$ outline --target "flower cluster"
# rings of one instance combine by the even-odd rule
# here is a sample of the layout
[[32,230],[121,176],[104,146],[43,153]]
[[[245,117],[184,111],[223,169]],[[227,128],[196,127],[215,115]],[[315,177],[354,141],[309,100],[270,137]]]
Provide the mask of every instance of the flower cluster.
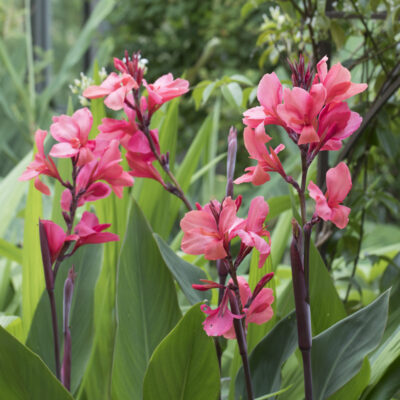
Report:
[[[215,310],[207,305],[202,305],[201,309],[207,316],[203,327],[209,336],[223,336],[231,339],[236,337],[233,319],[244,319],[245,328],[250,321],[261,325],[272,317],[272,309],[270,305],[273,301],[272,289],[263,289],[264,285],[272,278],[273,274],[268,274],[267,279],[263,278],[252,295],[249,287],[244,278],[236,275],[237,268],[254,247],[260,252],[259,267],[263,266],[266,259],[270,253],[270,235],[265,226],[265,220],[269,210],[268,205],[261,196],[254,198],[251,202],[247,218],[244,219],[236,216],[241,204],[241,195],[235,200],[227,196],[221,204],[215,200],[204,206],[197,205],[197,210],[188,212],[181,221],[181,227],[184,233],[181,246],[184,252],[195,255],[202,255],[209,260],[220,260],[224,265],[225,277],[228,273],[232,277],[227,286],[209,281],[204,281],[205,285],[191,285],[198,290],[205,290],[216,288],[223,292],[219,306]],[[240,250],[233,261],[230,247],[231,241],[237,237],[241,240]],[[231,310],[227,307],[231,304]]]
[[154,165],[155,160],[163,164],[168,164],[168,156],[161,155],[157,129],[149,129],[152,115],[165,103],[188,92],[189,88],[189,82],[179,78],[174,80],[172,74],[167,74],[159,78],[153,83],[148,83],[143,77],[146,67],[141,63],[140,55],[136,53],[130,58],[127,53],[124,60],[114,58],[114,66],[119,73],[112,72],[100,86],[90,86],[83,92],[83,96],[91,99],[105,97],[104,104],[112,110],[123,110],[127,119],[104,118],[99,128],[100,132],[99,139],[111,140],[116,138],[127,151],[126,158],[131,169],[130,174],[135,177],[143,177],[158,180],[166,189],[167,187],[160,174]]
[[[328,150],[335,151],[341,148],[343,140],[355,132],[361,124],[362,119],[358,113],[351,111],[345,100],[367,89],[367,84],[358,84],[351,82],[351,76],[349,71],[339,63],[335,64],[328,72],[327,57],[322,58],[317,65],[317,73],[314,78],[310,68],[305,68],[304,58],[300,57],[299,63],[291,64],[293,89],[284,88],[275,73],[265,74],[258,85],[257,96],[260,105],[245,111],[243,121],[246,126],[244,133],[244,141],[251,158],[257,161],[257,166],[246,168],[247,173],[237,179],[234,183],[251,182],[256,185],[261,185],[270,179],[269,172],[278,172],[285,180],[289,181],[278,157],[278,153],[285,148],[281,143],[275,150],[271,146],[268,153],[266,145],[272,138],[265,133],[265,126],[273,124],[283,127],[293,141],[297,144],[304,155],[305,162],[307,169],[319,152]],[[327,212],[327,208],[323,209],[320,199],[315,212],[320,218],[331,221],[342,229],[347,223],[347,215],[343,210],[340,219],[337,213]],[[336,201],[341,202],[350,189],[351,181],[347,167],[344,163],[335,173],[330,173],[339,181],[342,177],[346,182],[346,190],[337,197],[331,196],[330,202]],[[311,184],[310,195],[313,199],[322,198],[317,192],[316,184]],[[331,185],[334,179],[330,177]]]
[[[93,119],[90,111],[86,107],[78,110],[71,116],[63,115],[53,118],[53,123],[50,127],[51,136],[58,142],[52,146],[48,156],[44,151],[44,142],[47,135],[47,131],[37,130],[35,137],[38,152],[19,180],[35,179],[35,187],[44,194],[49,195],[51,191],[46,184],[39,179],[42,174],[55,178],[65,187],[61,197],[61,206],[67,227],[67,231],[51,221],[41,221],[46,230],[51,254],[52,262],[56,260],[68,247],[69,242],[75,241],[75,247],[71,254],[81,245],[89,243],[100,243],[117,240],[119,236],[108,233],[101,233],[110,225],[99,225],[96,215],[86,212],[84,213],[81,220],[75,227],[75,234],[71,234],[77,208],[89,201],[94,201],[108,196],[112,190],[121,198],[123,187],[133,185],[133,178],[119,165],[122,160],[117,140],[108,141],[101,139],[89,140],[89,134],[92,127]],[[72,165],[72,180],[64,180],[59,173],[53,158],[70,158]]]
[[270,245],[263,237],[270,237],[269,232],[265,229],[264,222],[269,210],[268,205],[261,196],[254,198],[252,201],[249,209],[248,218],[244,219],[237,217],[237,212],[241,204],[241,197],[239,196],[235,201],[229,197],[225,198],[221,205],[216,199],[203,207],[197,205],[198,210],[188,212],[181,221],[180,225],[184,233],[181,246],[183,251],[189,254],[197,255],[204,254],[205,258],[209,260],[219,260],[231,258],[230,249],[230,243],[234,237],[240,237],[241,241],[241,247],[235,263],[236,268],[248,253],[255,247],[260,253],[259,267],[261,267],[270,253]]
[[273,312],[271,305],[274,300],[272,289],[264,288],[267,282],[273,277],[273,273],[269,273],[262,278],[252,294],[249,286],[245,279],[241,276],[237,277],[238,289],[240,302],[239,309],[243,312],[238,315],[228,308],[228,303],[237,302],[236,289],[232,279],[228,283],[226,286],[210,281],[203,280],[204,284],[195,284],[191,286],[195,289],[203,291],[215,288],[223,289],[223,296],[220,304],[215,310],[204,303],[201,307],[202,311],[208,316],[203,323],[204,329],[209,336],[223,336],[228,339],[232,339],[236,338],[233,322],[234,319],[245,319],[245,328],[250,323],[263,324],[272,318]]

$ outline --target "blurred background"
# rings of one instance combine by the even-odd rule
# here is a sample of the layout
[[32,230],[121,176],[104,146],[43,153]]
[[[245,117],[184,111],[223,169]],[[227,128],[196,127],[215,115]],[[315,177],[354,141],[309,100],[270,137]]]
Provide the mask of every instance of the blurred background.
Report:
[[[320,225],[315,241],[324,254],[327,268],[331,271],[340,294],[349,309],[356,309],[368,303],[381,291],[400,279],[400,123],[400,57],[399,0],[317,0],[266,1],[258,0],[91,0],[0,0],[0,181],[2,255],[6,254],[8,243],[19,246],[22,240],[22,221],[26,186],[18,184],[10,194],[21,171],[20,161],[32,150],[34,133],[37,128],[48,129],[53,115],[66,113],[68,104],[76,108],[86,104],[79,96],[93,75],[94,67],[112,72],[112,57],[122,58],[125,52],[139,51],[148,61],[147,80],[151,82],[169,71],[190,81],[191,91],[180,103],[178,128],[177,163],[200,129],[210,129],[210,134],[199,164],[200,171],[191,188],[190,198],[204,203],[212,197],[222,198],[225,188],[225,157],[229,127],[233,125],[239,129],[239,146],[236,176],[250,163],[243,147],[241,114],[248,108],[257,105],[256,86],[264,73],[275,71],[285,85],[290,83],[290,71],[286,59],[296,60],[301,52],[314,65],[323,55],[329,55],[331,65],[339,61],[350,70],[353,82],[368,82],[367,91],[351,100],[351,107],[362,115],[364,122],[338,153],[322,154],[309,177],[320,183],[328,168],[346,159],[352,172],[353,188],[348,204],[352,209],[350,226],[342,232],[328,224]],[[269,224],[272,231],[285,211],[291,208],[287,185],[274,176],[270,183],[258,189],[245,184],[236,189],[245,199],[260,194],[270,199],[271,213]],[[0,259],[0,310],[7,314],[17,314],[19,309],[20,265],[13,258]],[[285,169],[294,176],[301,171],[292,144],[278,128],[272,128],[267,132],[274,137],[274,145],[283,141],[288,149],[282,154]],[[277,276],[284,280],[291,275],[284,256]],[[396,290],[391,305],[400,305],[400,290]],[[281,245],[284,253],[288,237]]]

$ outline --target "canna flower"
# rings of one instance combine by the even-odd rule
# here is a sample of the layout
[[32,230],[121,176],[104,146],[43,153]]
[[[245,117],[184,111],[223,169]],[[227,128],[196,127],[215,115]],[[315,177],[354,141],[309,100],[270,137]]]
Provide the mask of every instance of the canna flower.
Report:
[[199,209],[186,213],[180,224],[184,234],[181,245],[182,249],[185,253],[196,255],[204,254],[204,257],[209,260],[216,260],[225,258],[228,255],[226,250],[230,242],[234,236],[233,229],[242,220],[236,216],[238,208],[236,202],[227,196],[221,205],[218,201],[212,201],[203,208],[199,205]]
[[78,248],[83,245],[88,244],[96,244],[119,240],[119,236],[115,234],[108,232],[102,232],[111,226],[111,224],[100,224],[96,215],[89,212],[85,211],[82,216],[81,220],[75,227],[74,231],[76,235],[77,239],[73,252]]
[[260,126],[254,131],[251,127],[246,127],[244,131],[244,140],[245,146],[250,155],[250,158],[257,160],[258,162],[256,167],[248,167],[244,170],[248,172],[237,179],[233,183],[239,184],[245,182],[251,182],[255,185],[261,185],[270,180],[270,176],[268,172],[278,172],[284,177],[286,176],[285,172],[277,154],[286,147],[282,144],[278,145],[274,150],[271,146],[269,154],[265,144],[271,140],[271,137],[265,134],[263,125],[261,128],[262,132],[260,134]]
[[[229,281],[228,286],[225,287],[225,291],[220,305],[215,310],[207,305],[202,305],[201,309],[207,316],[203,323],[204,329],[208,336],[223,336],[228,339],[233,339],[236,337],[233,323],[233,319],[240,319],[245,318],[245,325],[247,329],[249,323],[255,323],[260,325],[271,319],[273,315],[273,310],[271,306],[274,300],[272,289],[262,287],[274,276],[272,272],[261,279],[255,290],[253,296],[247,282],[242,276],[238,276],[237,278],[242,309],[242,315],[235,315],[228,307],[229,291],[234,292],[232,279]],[[207,285],[191,285],[198,290],[206,290],[223,286],[211,281],[205,281]]]
[[102,180],[107,182],[118,197],[122,198],[123,188],[126,186],[133,186],[133,178],[124,170],[120,164],[122,160],[119,148],[119,144],[117,140],[112,140],[104,150],[102,154],[100,152],[98,157],[82,168],[77,177],[77,184],[78,188],[88,192],[95,190],[91,186],[94,182]]
[[362,121],[361,116],[357,113],[351,111],[346,102],[342,102],[338,103],[330,103],[323,108],[318,119],[318,129],[319,143],[312,143],[310,146],[310,150],[318,151],[319,150],[329,150],[333,151],[338,150],[342,147],[342,140],[343,140],[353,134],[359,127]]
[[348,167],[345,163],[342,162],[334,168],[329,169],[326,175],[327,193],[324,195],[317,185],[310,181],[308,188],[311,199],[312,197],[316,202],[316,214],[324,220],[333,222],[339,229],[343,229],[348,224],[348,216],[351,209],[341,204],[349,192],[352,186],[351,177]]
[[314,79],[314,83],[319,82],[325,87],[327,93],[326,98],[326,103],[339,102],[347,99],[366,90],[368,85],[364,83],[358,84],[351,82],[351,74],[349,70],[338,63],[331,67],[328,72],[327,63],[328,57],[324,56],[317,64],[317,70],[318,72]]
[[21,181],[29,180],[35,178],[34,187],[41,192],[46,195],[50,195],[50,191],[47,185],[44,184],[40,179],[40,175],[45,175],[53,177],[59,180],[61,180],[59,173],[55,164],[51,157],[46,157],[44,150],[44,141],[47,135],[47,131],[42,130],[38,129],[35,134],[35,138],[36,146],[38,150],[33,161],[29,164],[27,168],[24,172],[19,178],[20,182]]
[[51,259],[51,263],[53,264],[57,258],[65,244],[78,239],[78,235],[67,235],[61,227],[52,221],[48,220],[40,220],[40,224],[44,227],[46,233],[48,245],[50,253]]
[[242,242],[241,246],[241,250],[238,257],[242,254],[246,254],[250,249],[255,247],[260,253],[259,264],[260,269],[269,255],[271,249],[269,244],[261,237],[270,237],[269,233],[265,228],[264,224],[269,210],[269,206],[262,196],[258,196],[252,200],[249,208],[248,217],[237,225],[234,229],[234,234],[240,237]]
[[299,87],[295,87],[291,90],[287,88],[284,89],[283,96],[284,104],[278,105],[277,110],[279,117],[284,121],[288,128],[300,135],[298,142],[299,145],[308,143],[319,142],[319,137],[316,130],[317,126],[317,117],[321,110],[325,102],[326,96],[326,90],[322,84],[314,84],[309,92]]
[[131,169],[128,173],[134,177],[138,177],[149,178],[158,181],[164,188],[166,185],[160,174],[153,164],[151,157],[143,156],[141,154],[137,153],[128,152],[126,155],[127,162]]
[[243,124],[252,128],[257,128],[260,124],[265,125],[273,124],[285,126],[284,122],[282,121],[277,113],[277,108],[282,102],[282,85],[275,73],[265,74],[259,83],[257,91],[257,98],[261,106],[254,107],[244,112]]
[[93,151],[95,146],[95,141],[87,140],[92,126],[93,120],[92,114],[88,108],[83,108],[75,112],[72,117],[66,115],[62,115],[58,117],[53,117],[54,122],[50,127],[50,131],[52,135],[59,143],[54,145],[49,153],[51,157],[62,158],[78,157],[77,165],[80,166],[84,165],[94,159]]
[[164,75],[157,79],[153,84],[149,84],[143,79],[144,86],[146,87],[148,94],[148,106],[150,110],[156,109],[166,102],[174,98],[181,96],[189,91],[189,83],[187,80],[179,78],[174,80],[173,75],[170,73]]
[[133,89],[138,89],[138,84],[133,78],[133,77],[126,73],[119,75],[113,71],[102,83],[100,86],[90,86],[83,92],[83,96],[92,99],[106,97],[104,104],[112,110],[119,110],[123,108],[128,93]]

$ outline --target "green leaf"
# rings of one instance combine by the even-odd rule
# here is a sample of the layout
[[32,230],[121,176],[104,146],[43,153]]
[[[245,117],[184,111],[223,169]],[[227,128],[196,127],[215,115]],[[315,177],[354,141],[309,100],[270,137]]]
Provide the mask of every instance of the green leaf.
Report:
[[[268,273],[273,272],[272,258],[269,256],[266,261],[262,268],[258,268],[259,256],[259,252],[255,249],[253,249],[251,259],[249,271],[249,277],[248,282],[251,289],[253,291],[259,281],[262,277]],[[271,329],[275,325],[276,319],[275,307],[277,303],[273,302],[272,306],[274,313],[273,317],[267,323],[259,325],[257,324],[249,324],[247,336],[248,351],[251,352],[256,345]],[[274,294],[276,294],[275,289],[275,280],[273,279],[265,286],[273,290]]]
[[207,279],[205,272],[201,269],[187,262],[178,256],[159,235],[153,234],[164,262],[176,280],[188,300],[191,304],[195,304],[206,299],[210,302],[211,297],[209,292],[201,292],[192,288],[191,284],[199,284],[201,279]]
[[[266,393],[273,393],[280,389],[281,381],[281,367],[297,347],[297,327],[294,311],[275,325],[275,326],[253,350],[249,358],[250,368],[253,386],[255,396],[262,396]],[[236,379],[236,398],[239,399],[241,395],[246,399],[246,393],[243,368],[241,368]]]
[[[101,123],[102,119],[107,116],[106,115],[104,103],[104,98],[99,98],[97,99],[91,99],[90,106],[93,117],[93,121],[92,128],[89,135],[89,139],[95,139],[98,133],[98,127]],[[96,59],[93,66],[93,79],[95,85],[101,85],[101,80],[99,74],[99,65]]]
[[220,385],[219,368],[214,345],[212,338],[207,336],[202,326],[203,316],[198,303],[190,309],[166,338],[159,344],[150,360],[144,380],[143,395],[143,400],[167,400],[188,399],[192,400],[217,399]]
[[365,357],[361,368],[358,373],[333,395],[329,397],[329,400],[344,400],[342,399],[351,400],[359,400],[362,393],[368,384],[370,377],[371,368],[367,357]]
[[243,96],[242,90],[239,84],[235,82],[231,82],[226,85],[222,85],[221,87],[221,91],[224,97],[231,107],[241,109],[241,107]]
[[18,263],[18,264],[22,265],[22,250],[16,246],[2,239],[0,239],[0,255]]
[[374,400],[391,399],[400,389],[400,382],[399,378],[400,374],[400,357],[393,363],[392,363],[385,373],[377,383],[367,395],[362,397],[363,400]]
[[22,322],[21,318],[17,316],[0,316],[0,326],[1,326],[6,329],[8,333],[12,334],[15,338],[22,342],[23,339]]
[[398,359],[400,359],[400,326],[390,336],[377,350],[372,356],[370,360],[371,362],[371,376],[370,383],[368,392],[379,382],[391,365],[393,363]]
[[14,218],[22,198],[26,191],[27,183],[19,181],[18,179],[32,160],[32,152],[29,152],[8,174],[7,176],[3,178],[0,184],[0,204],[7,204],[7,207],[1,207],[0,212],[0,218],[1,222],[0,227],[0,237],[4,237],[12,220]]
[[282,259],[288,243],[291,232],[291,224],[292,214],[290,209],[281,214],[273,231],[271,238],[271,254],[273,270],[275,272],[277,268]]
[[37,306],[45,286],[43,268],[40,245],[38,224],[39,220],[42,216],[42,195],[34,186],[34,182],[30,181],[25,210],[24,232],[23,255],[22,278],[22,319],[24,334],[27,335]]
[[330,29],[332,36],[332,38],[336,45],[337,49],[341,49],[344,45],[346,43],[347,37],[346,33],[345,32],[342,28],[340,24],[333,20],[332,19],[330,25]]
[[379,343],[383,334],[387,318],[389,292],[387,291],[372,303],[366,307],[342,320],[317,336],[313,340],[313,345],[311,353],[312,360],[313,380],[313,389],[316,400],[321,400],[325,399],[337,391],[351,379],[360,369],[364,359]]
[[339,297],[330,275],[323,261],[319,252],[311,240],[310,247],[310,296],[312,331],[314,336],[325,330],[335,323],[346,317],[346,313],[342,302]]
[[122,239],[125,235],[129,209],[130,198],[125,187],[123,197],[119,198],[112,194],[107,198],[96,201],[95,206],[100,221],[111,223],[111,231],[119,235],[121,241],[105,243],[104,248],[103,266],[95,289],[95,313],[94,320],[95,336],[89,363],[85,373],[78,398],[81,400],[87,399],[94,400],[104,400],[110,398],[111,386],[112,366],[114,354],[114,347],[116,327],[116,318],[115,314],[116,302],[117,268]]
[[[94,333],[93,319],[94,309],[94,289],[100,271],[102,258],[102,247],[97,245],[86,245],[78,250],[73,256],[62,263],[57,275],[55,286],[55,294],[60,344],[61,347],[63,342],[62,329],[63,301],[63,287],[69,268],[73,265],[76,273],[76,277],[70,317],[72,345],[72,360],[71,393],[75,392],[80,383],[89,359]],[[38,304],[28,337],[27,344],[34,352],[38,354],[51,370],[55,371],[53,339],[50,304],[47,291],[44,291]]]
[[1,398],[9,400],[41,400],[45,399],[72,400],[71,396],[35,353],[31,351],[1,327],[0,328],[0,350],[1,354],[0,361],[0,376]]
[[174,284],[169,271],[161,256],[151,230],[139,206],[134,202],[132,206],[125,238],[122,248],[118,268],[117,305],[117,327],[112,378],[112,396],[116,399],[142,399],[142,383],[149,360],[155,348],[176,324],[180,317],[180,313]]

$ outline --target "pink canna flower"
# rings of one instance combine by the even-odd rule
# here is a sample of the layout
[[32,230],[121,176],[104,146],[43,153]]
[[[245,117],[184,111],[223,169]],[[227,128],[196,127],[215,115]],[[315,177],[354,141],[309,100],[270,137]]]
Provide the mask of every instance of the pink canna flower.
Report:
[[343,229],[348,224],[348,216],[351,209],[341,204],[349,192],[352,186],[351,177],[348,167],[345,163],[342,162],[334,168],[329,169],[326,175],[327,193],[324,195],[317,185],[310,181],[308,188],[311,199],[312,197],[316,202],[316,214],[324,220],[333,222],[339,229]]
[[262,196],[259,196],[254,198],[251,202],[247,218],[238,224],[234,229],[233,233],[241,238],[242,243],[240,252],[238,258],[243,254],[247,254],[250,249],[255,247],[260,252],[259,264],[259,268],[262,267],[270,253],[270,244],[261,237],[266,237],[270,238],[270,233],[265,229],[264,223],[269,211],[269,206]]
[[59,143],[54,145],[50,152],[50,156],[58,158],[67,158],[78,157],[77,165],[81,166],[89,162],[95,158],[93,152],[95,145],[95,141],[87,140],[92,126],[93,120],[92,114],[88,108],[83,108],[75,112],[72,117],[66,115],[62,115],[58,117],[53,117],[54,122],[50,127],[50,131],[52,135]]
[[189,81],[179,78],[174,80],[173,75],[170,73],[162,76],[156,80],[153,84],[148,84],[144,79],[143,81],[146,88],[148,92],[148,109],[153,110],[159,108],[163,104],[168,101],[176,97],[178,97],[188,92],[189,90]]
[[277,110],[279,117],[286,123],[287,127],[291,129],[295,132],[300,135],[298,142],[299,145],[308,143],[319,142],[319,137],[316,130],[317,128],[317,117],[321,110],[325,102],[326,94],[326,90],[322,84],[314,84],[309,92],[299,87],[295,87],[291,90],[285,87],[283,94],[284,104],[278,105]]
[[73,252],[78,248],[83,245],[88,244],[96,244],[110,242],[119,240],[119,236],[115,234],[108,232],[102,232],[111,226],[111,224],[100,224],[96,215],[89,212],[85,211],[82,216],[81,220],[75,227],[74,231],[76,235],[77,239]]
[[114,72],[112,72],[100,86],[90,86],[83,92],[83,96],[92,99],[106,97],[104,104],[112,110],[121,110],[124,106],[125,100],[129,92],[133,89],[138,89],[138,84],[133,78],[133,77],[126,73],[119,75]]
[[[247,282],[243,277],[239,276],[238,279],[240,297],[245,317],[245,325],[247,329],[249,323],[256,323],[257,325],[261,325],[271,319],[273,315],[273,310],[271,305],[274,301],[273,291],[269,288],[262,288],[254,298],[252,298],[251,291]],[[237,337],[232,323],[231,328],[222,335],[228,339],[233,339]],[[232,284],[232,280],[228,281]],[[250,306],[247,305],[250,301]]]
[[151,157],[143,156],[141,154],[137,153],[128,152],[126,155],[127,162],[131,169],[129,172],[129,174],[135,177],[149,178],[158,181],[164,188],[166,185],[160,174],[153,164]]
[[310,146],[310,151],[327,150],[333,151],[338,150],[342,147],[342,140],[348,137],[358,129],[362,121],[361,116],[357,113],[351,111],[346,102],[341,102],[339,103],[331,103],[325,106],[321,112],[318,119],[319,120],[318,133],[320,144],[312,143]]
[[[273,291],[268,288],[259,288],[257,293],[253,297],[247,281],[242,276],[238,276],[239,293],[242,307],[243,314],[239,315],[233,314],[228,307],[228,291],[233,291],[233,282],[231,279],[225,290],[223,298],[219,307],[213,309],[207,305],[202,305],[201,310],[208,316],[203,323],[204,329],[208,336],[223,336],[228,339],[233,339],[236,337],[233,323],[233,319],[238,319],[245,318],[245,325],[247,329],[249,323],[255,323],[260,325],[271,319],[273,315],[273,310],[271,306],[274,300]],[[205,287],[200,290],[205,290],[221,286],[211,281],[208,285],[195,285]],[[263,286],[272,276],[264,280]]]
[[33,161],[29,164],[27,168],[24,172],[19,178],[20,182],[21,181],[29,180],[35,178],[34,184],[37,190],[41,192],[46,195],[50,195],[50,191],[47,185],[44,184],[40,179],[40,175],[45,175],[53,177],[59,180],[61,180],[59,173],[55,164],[51,157],[47,158],[44,152],[44,141],[47,135],[47,131],[42,130],[38,129],[35,134],[35,138],[36,146],[38,150]]
[[65,243],[78,240],[78,235],[67,235],[61,227],[52,221],[48,220],[40,220],[40,222],[44,227],[46,233],[48,245],[50,250],[51,262],[54,263],[63,247]]
[[265,125],[273,124],[285,126],[285,124],[281,119],[277,113],[277,106],[282,103],[282,86],[275,72],[270,74],[265,74],[259,83],[257,91],[257,97],[261,106],[252,108],[244,112],[244,116],[243,123],[252,128],[257,128],[260,124]]
[[249,167],[244,170],[248,172],[237,179],[233,183],[239,184],[245,182],[251,182],[255,185],[261,185],[270,180],[269,172],[278,172],[284,177],[286,176],[285,172],[277,154],[286,147],[282,144],[278,145],[274,150],[271,146],[269,154],[265,144],[271,140],[269,136],[265,134],[263,125],[261,128],[262,132],[260,134],[260,126],[254,131],[251,127],[246,127],[244,131],[244,140],[245,146],[250,155],[249,157],[258,161],[257,167]]
[[338,63],[331,67],[328,72],[327,63],[328,58],[326,55],[318,62],[317,67],[318,72],[314,80],[315,83],[320,82],[325,87],[327,94],[326,99],[326,103],[339,102],[347,99],[366,90],[368,86],[366,83],[358,84],[351,82],[351,74],[349,70]]
[[203,208],[186,213],[180,224],[184,234],[181,245],[182,249],[185,253],[196,255],[204,254],[204,257],[209,260],[216,260],[225,258],[227,254],[226,250],[230,242],[235,235],[232,232],[234,227],[243,220],[236,216],[237,208],[235,201],[228,197],[223,201],[222,205],[216,201],[211,202]]
[[120,164],[122,160],[119,148],[119,144],[117,140],[112,140],[99,157],[83,167],[79,173],[77,179],[77,185],[80,190],[88,191],[90,193],[92,190],[93,197],[99,189],[101,193],[105,194],[104,188],[90,186],[97,181],[102,180],[107,182],[118,197],[122,197],[123,189],[124,187],[133,185],[133,178],[124,170]]

